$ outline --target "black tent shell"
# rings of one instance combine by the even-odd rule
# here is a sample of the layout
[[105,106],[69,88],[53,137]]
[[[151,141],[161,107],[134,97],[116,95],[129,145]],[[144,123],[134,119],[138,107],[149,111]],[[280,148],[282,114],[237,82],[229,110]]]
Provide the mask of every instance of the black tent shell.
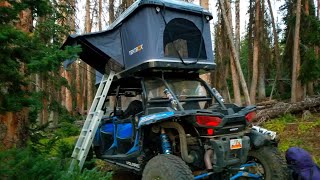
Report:
[[214,69],[215,65],[213,58],[209,20],[212,20],[212,15],[200,6],[194,4],[176,0],[137,0],[122,14],[118,17],[116,21],[109,26],[107,30],[99,32],[80,35],[70,35],[62,47],[69,46],[80,45],[82,49],[80,56],[81,59],[101,73],[105,73],[105,66],[118,72],[121,71],[125,74],[130,74],[147,69],[164,69],[179,70],[183,69],[194,70],[201,70],[199,69],[209,70]]

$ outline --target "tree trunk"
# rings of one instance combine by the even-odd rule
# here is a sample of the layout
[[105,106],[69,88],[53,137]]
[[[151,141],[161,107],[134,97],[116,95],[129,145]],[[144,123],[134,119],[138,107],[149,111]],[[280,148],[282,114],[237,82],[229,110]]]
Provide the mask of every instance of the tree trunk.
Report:
[[4,149],[9,149],[14,147],[18,148],[20,147],[24,147],[27,145],[28,135],[28,128],[29,124],[28,115],[29,111],[27,108],[23,108],[21,111],[17,112],[7,112],[3,114],[0,114],[0,122],[1,138],[2,144],[4,147]]
[[[232,81],[234,96],[234,103],[240,106],[242,105],[241,98],[240,90],[239,79],[236,69],[236,66],[234,62],[234,58],[231,54],[230,57],[230,65]],[[236,4],[236,30],[235,34],[236,34],[235,40],[235,44],[237,52],[240,54],[240,24],[239,4],[239,0],[238,0]],[[226,1],[226,6],[229,23],[232,28],[232,19],[231,6],[229,1]]]
[[67,111],[71,113],[73,109],[72,104],[72,95],[70,90],[71,84],[71,78],[69,72],[66,70],[64,70],[64,76],[68,83],[68,86],[70,87],[66,87],[65,90],[65,106],[67,110]]
[[92,73],[92,69],[88,64],[87,66],[87,112],[89,112],[93,98],[93,83],[92,76],[91,71]]
[[244,78],[241,67],[240,62],[240,58],[239,54],[236,49],[235,44],[234,46],[233,35],[232,30],[229,23],[224,4],[224,0],[219,0],[219,3],[222,11],[223,17],[225,23],[228,36],[228,37],[230,44],[232,53],[234,57],[235,62],[237,69],[238,74],[240,78],[241,85],[243,90],[246,102],[246,104],[251,104],[251,103],[248,90],[247,85]]
[[115,20],[114,7],[114,0],[109,0],[109,25]]
[[90,0],[86,0],[85,13],[85,32],[87,33],[91,32],[92,26],[92,22],[90,16],[91,15],[90,12]]
[[303,101],[298,102],[294,103],[288,103],[280,102],[271,106],[271,108],[269,108],[258,111],[257,115],[254,121],[259,123],[255,123],[255,125],[258,125],[268,120],[283,116],[285,114],[292,113],[299,113],[304,111],[305,110],[315,110],[319,109],[320,103],[320,97],[317,97],[313,98],[309,98]]
[[265,85],[265,69],[263,61],[260,61],[258,62],[259,66],[259,80],[258,97],[259,100],[264,100],[266,98]]
[[68,18],[68,23],[70,26],[71,32],[69,33],[73,33],[72,34],[76,32],[75,25],[75,15],[76,3],[75,5],[76,1],[75,3],[76,0],[68,0],[70,1],[65,3],[70,3],[70,5],[72,9],[72,10],[71,14],[66,15]]
[[[272,28],[274,40],[274,53],[276,68],[276,75],[273,87],[271,88],[274,89],[277,83],[279,83],[279,88],[280,92],[282,92],[281,90],[285,89],[282,81],[278,82],[279,79],[282,77],[281,70],[281,63],[282,63],[280,58],[280,54],[278,40],[278,36],[276,27],[275,22],[275,21],[271,4],[270,0],[267,0],[270,12],[272,25]],[[273,90],[272,91],[270,95],[270,99],[272,99],[273,94]]]
[[80,69],[79,65],[80,67],[80,60],[77,60],[75,65],[76,77],[76,83],[75,81],[76,87],[76,109],[78,113],[82,115],[83,114],[82,107],[82,102],[83,98],[82,100],[81,89],[81,82]]
[[248,57],[247,64],[248,62],[247,73],[248,77],[247,78],[248,85],[251,86],[251,80],[252,78],[251,71],[253,68],[253,41],[252,43],[253,37],[253,31],[254,15],[253,0],[250,0],[249,11],[249,15],[248,32]]
[[235,33],[236,37],[234,38],[237,40],[235,40],[238,52],[240,53],[240,0],[236,0],[235,3],[235,12],[236,16],[235,14],[236,26]]
[[[92,77],[91,73],[92,69],[89,65],[86,65],[86,69],[87,69],[86,73],[87,79],[87,85],[86,83],[87,89],[87,112],[89,112],[91,106],[92,98],[93,100],[92,93],[93,95],[92,84]],[[87,33],[91,32],[92,22],[90,18],[90,0],[86,0],[86,13],[85,18],[86,16],[85,25],[85,30]]]
[[98,19],[99,17],[98,23],[98,27],[100,32],[102,29],[102,0],[99,0],[99,10]]
[[224,98],[227,103],[231,102],[230,97],[230,95],[228,87],[227,80],[229,76],[229,63],[230,61],[225,60],[229,58],[227,51],[230,49],[227,44],[229,44],[224,40],[228,37],[227,36],[225,32],[225,28],[222,22],[221,12],[219,9],[217,14],[218,18],[218,22],[215,26],[215,40],[214,38],[215,44],[214,42],[215,46],[214,52],[215,50],[217,68],[212,74],[211,72],[212,77],[211,78],[213,81],[213,85],[221,94]]
[[[16,147],[17,148],[26,146],[29,135],[28,132],[29,121],[28,117],[29,113],[29,109],[24,107],[18,112],[5,112],[2,114],[0,114],[0,137],[3,145],[5,149]],[[33,31],[32,17],[32,13],[30,9],[26,9],[21,11],[19,15],[19,19],[15,25],[19,29],[27,33],[29,33]],[[25,74],[26,68],[24,63],[20,63],[21,65],[20,71],[22,78]],[[0,7],[9,7],[12,5],[6,1],[0,2]],[[24,91],[28,90],[27,87],[23,86],[20,88]],[[0,144],[0,148],[2,148],[1,146]]]
[[86,70],[87,70],[86,66],[83,67],[82,76],[82,83],[81,90],[82,94],[81,92],[82,97],[81,106],[81,110],[82,114],[85,114],[85,110],[86,98],[87,93],[86,88],[87,90],[86,85],[87,83],[86,79],[87,80],[86,76],[87,76]]
[[41,87],[44,94],[44,96],[42,98],[42,107],[43,105],[42,110],[42,119],[40,124],[43,125],[47,123],[48,121],[48,95],[47,97],[48,89],[47,87],[48,83],[47,79],[44,74],[43,76],[42,74],[42,78]]
[[[211,86],[212,86],[211,73],[208,73],[200,75],[200,78],[204,80],[206,82]],[[204,7],[203,8],[208,10],[209,8],[209,1],[207,0],[200,0],[200,6]]]
[[[61,95],[61,106],[65,107],[66,105],[66,88],[67,87],[63,86],[62,85],[60,93]],[[62,68],[60,68],[60,76],[63,78],[65,78],[65,70],[62,66]]]
[[259,22],[259,37],[260,41],[259,50],[260,51],[259,56],[260,57],[258,61],[259,70],[258,71],[258,99],[261,100],[265,99],[266,98],[265,85],[265,67],[267,56],[261,54],[267,54],[266,51],[267,48],[263,46],[265,41],[267,41],[267,37],[265,37],[264,30],[264,10],[265,12],[264,0],[262,0],[261,3],[260,13]]
[[318,11],[317,15],[319,20],[320,20],[320,0],[318,0]]
[[254,42],[253,61],[253,65],[252,78],[250,92],[250,99],[253,104],[255,104],[256,92],[257,85],[258,79],[258,67],[259,49],[259,27],[260,9],[260,0],[256,0],[255,3],[255,29]]
[[299,47],[300,37],[299,35],[300,31],[301,5],[301,0],[297,0],[296,19],[295,25],[294,40],[293,54],[293,58],[292,65],[293,63],[292,70],[292,78],[291,97],[291,102],[297,102],[298,98],[297,92],[299,88],[299,84],[298,80],[300,68],[299,60],[300,62],[299,53]]

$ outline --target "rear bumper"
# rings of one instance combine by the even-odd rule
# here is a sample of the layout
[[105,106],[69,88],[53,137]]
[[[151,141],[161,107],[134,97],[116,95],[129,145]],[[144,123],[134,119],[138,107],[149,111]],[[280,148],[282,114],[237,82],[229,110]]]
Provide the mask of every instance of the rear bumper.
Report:
[[[229,136],[225,137],[222,137],[218,139],[211,139],[210,142],[214,151],[215,155],[213,158],[212,162],[214,162],[213,164],[213,168],[214,172],[220,172],[225,168],[228,166],[240,165],[246,162],[248,154],[250,147],[250,138],[247,136]],[[242,139],[242,147],[241,149],[231,150],[230,147],[230,139]]]

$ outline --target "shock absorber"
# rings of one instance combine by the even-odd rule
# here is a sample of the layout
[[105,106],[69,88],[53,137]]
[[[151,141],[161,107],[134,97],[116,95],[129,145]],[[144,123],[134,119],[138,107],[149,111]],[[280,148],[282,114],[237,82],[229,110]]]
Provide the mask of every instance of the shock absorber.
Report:
[[168,89],[165,89],[164,92],[166,94],[167,98],[169,98],[170,101],[174,110],[177,110],[177,105],[178,105],[176,101],[173,96]]
[[160,138],[161,138],[162,150],[163,154],[170,154],[172,153],[171,148],[171,144],[170,144],[168,136],[165,134],[165,130],[162,128],[161,127],[161,131]]

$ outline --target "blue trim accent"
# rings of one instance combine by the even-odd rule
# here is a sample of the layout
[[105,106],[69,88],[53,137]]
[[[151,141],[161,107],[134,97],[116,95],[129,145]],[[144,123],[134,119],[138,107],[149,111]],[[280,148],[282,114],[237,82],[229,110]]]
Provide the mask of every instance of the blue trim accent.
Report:
[[131,139],[133,135],[133,130],[132,123],[120,123],[122,124],[118,124],[117,127],[117,138],[120,139],[129,139],[129,138]]
[[170,111],[166,112],[162,112],[149,115],[141,117],[139,120],[138,127],[139,129],[142,126],[148,125],[162,120],[165,119],[169,118],[174,116],[174,112]]
[[257,179],[261,179],[261,176],[256,174],[251,173],[242,171],[239,171],[239,172],[230,178],[230,180],[235,180],[240,177],[248,177]]
[[117,148],[118,146],[116,135],[117,131],[117,129],[116,131],[117,127],[116,123],[115,123],[118,118],[115,116],[111,118],[113,119],[112,120],[114,128],[112,129],[114,129],[113,134],[114,139],[113,143],[109,149],[108,150],[112,149],[113,148]]
[[113,135],[114,129],[113,123],[106,123],[108,124],[103,124],[100,128],[100,132],[105,134],[109,134]]
[[132,148],[126,153],[127,155],[130,154],[135,153],[133,152],[139,151],[139,131],[137,131],[134,144]]
[[250,163],[241,165],[240,168],[245,167],[249,167],[258,165],[254,162],[255,163]]
[[210,173],[206,173],[198,175],[194,177],[194,180],[198,180],[209,176],[214,173],[212,172],[208,172]]

